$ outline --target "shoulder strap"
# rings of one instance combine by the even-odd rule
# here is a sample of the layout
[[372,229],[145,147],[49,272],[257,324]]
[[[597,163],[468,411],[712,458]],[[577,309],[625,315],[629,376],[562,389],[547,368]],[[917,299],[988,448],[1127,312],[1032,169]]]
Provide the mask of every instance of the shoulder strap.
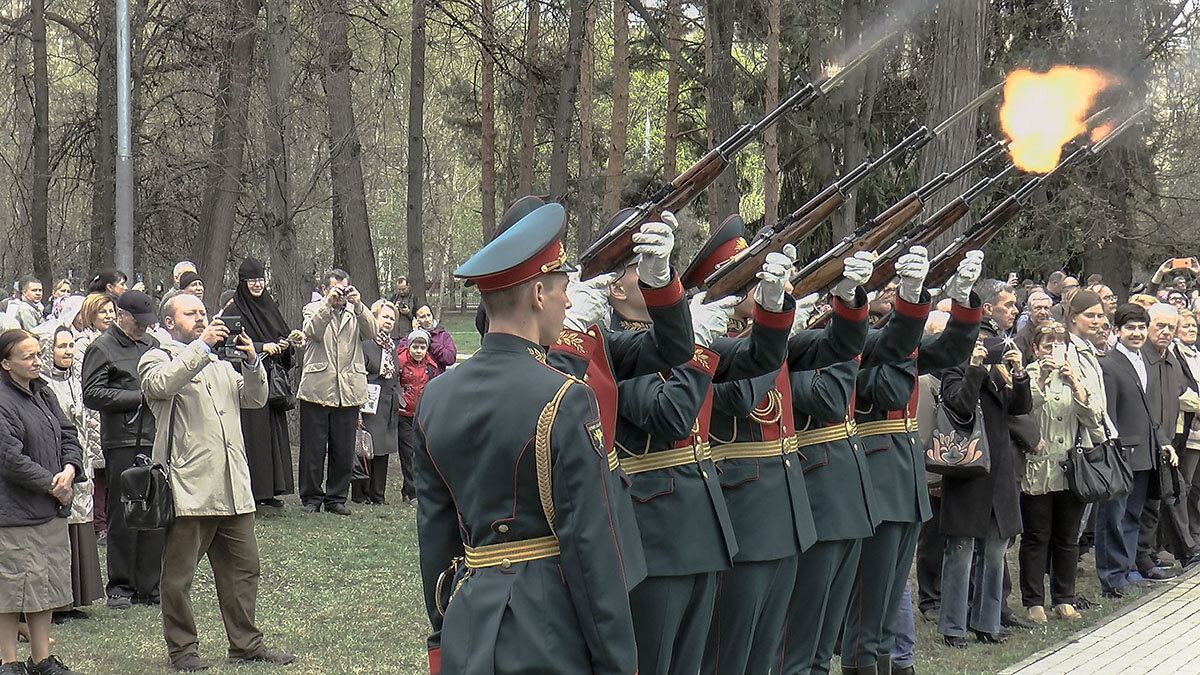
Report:
[[535,435],[535,460],[537,475],[539,496],[544,514],[552,534],[556,534],[555,529],[555,510],[553,502],[552,487],[550,433],[562,399],[574,380],[567,379],[554,396],[544,407],[538,419]]

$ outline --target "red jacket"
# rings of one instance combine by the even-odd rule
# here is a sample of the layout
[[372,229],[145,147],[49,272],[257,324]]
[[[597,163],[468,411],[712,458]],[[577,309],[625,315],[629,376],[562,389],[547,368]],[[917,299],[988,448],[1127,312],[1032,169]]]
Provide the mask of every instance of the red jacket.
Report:
[[419,398],[427,382],[438,374],[438,367],[427,355],[421,362],[415,362],[411,360],[409,352],[404,346],[398,350],[397,361],[398,387],[401,397],[399,414],[408,417],[414,417]]

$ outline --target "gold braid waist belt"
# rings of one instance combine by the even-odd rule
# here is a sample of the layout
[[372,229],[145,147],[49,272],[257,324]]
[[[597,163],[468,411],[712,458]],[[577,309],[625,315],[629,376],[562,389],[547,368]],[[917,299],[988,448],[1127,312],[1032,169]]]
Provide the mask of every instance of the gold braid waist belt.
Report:
[[795,436],[796,445],[800,448],[843,440],[858,433],[860,429],[852,419],[839,425],[798,432]]
[[863,437],[899,433],[914,433],[918,431],[918,427],[917,420],[913,418],[902,418],[904,419],[886,420],[882,420],[859,423],[857,426],[859,435]]
[[786,438],[769,441],[745,442],[735,442],[716,446],[711,449],[711,456],[714,461],[722,461],[732,459],[764,458],[776,457],[796,452],[798,448],[797,439],[793,435]]
[[691,464],[712,458],[709,443],[702,443],[682,448],[652,452],[642,455],[621,457],[619,461],[620,465],[627,474],[634,474]]
[[478,569],[498,566],[507,569],[513,564],[549,558],[560,555],[559,545],[556,536],[551,535],[539,538],[474,547],[464,546],[466,567],[470,569]]

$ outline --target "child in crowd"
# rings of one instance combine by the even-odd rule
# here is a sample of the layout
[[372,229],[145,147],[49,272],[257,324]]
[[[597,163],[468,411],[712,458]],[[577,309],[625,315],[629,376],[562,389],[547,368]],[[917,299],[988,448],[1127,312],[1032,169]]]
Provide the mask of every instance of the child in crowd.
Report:
[[399,424],[399,452],[403,479],[402,494],[405,503],[415,504],[415,493],[412,476],[413,420],[419,398],[425,386],[438,372],[438,366],[427,356],[431,337],[425,329],[417,328],[408,334],[405,346],[398,349],[397,368],[401,398]]

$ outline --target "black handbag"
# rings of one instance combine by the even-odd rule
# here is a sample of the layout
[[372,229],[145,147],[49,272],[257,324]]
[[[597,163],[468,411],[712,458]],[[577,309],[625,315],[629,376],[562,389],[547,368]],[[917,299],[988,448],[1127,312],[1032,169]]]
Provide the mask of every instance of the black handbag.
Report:
[[925,446],[925,468],[929,472],[951,477],[964,478],[986,475],[990,472],[990,453],[981,409],[977,406],[971,420],[957,420],[939,394],[936,399],[934,428]]
[[[133,465],[120,474],[120,502],[126,526],[134,530],[158,530],[168,528],[175,518],[175,506],[166,467],[140,452],[135,458]],[[173,398],[168,428],[166,458],[169,466],[173,442],[176,402]],[[140,438],[143,418],[139,417],[138,434]],[[148,413],[144,406],[139,415]]]
[[295,408],[297,401],[288,370],[278,358],[267,358],[265,363],[268,386],[268,394],[267,405],[273,410],[283,412]]
[[1166,449],[1159,446],[1158,451],[1157,472],[1158,482],[1158,497],[1165,505],[1172,506],[1178,503],[1182,490],[1183,479],[1178,467],[1170,465],[1169,454]]
[[1090,447],[1084,447],[1081,433],[1077,433],[1075,445],[1062,465],[1066,475],[1070,492],[1081,502],[1090,503],[1106,501],[1127,495],[1131,492],[1133,484],[1133,473],[1130,467],[1128,454],[1118,439],[1110,438],[1105,424],[1105,441]]

